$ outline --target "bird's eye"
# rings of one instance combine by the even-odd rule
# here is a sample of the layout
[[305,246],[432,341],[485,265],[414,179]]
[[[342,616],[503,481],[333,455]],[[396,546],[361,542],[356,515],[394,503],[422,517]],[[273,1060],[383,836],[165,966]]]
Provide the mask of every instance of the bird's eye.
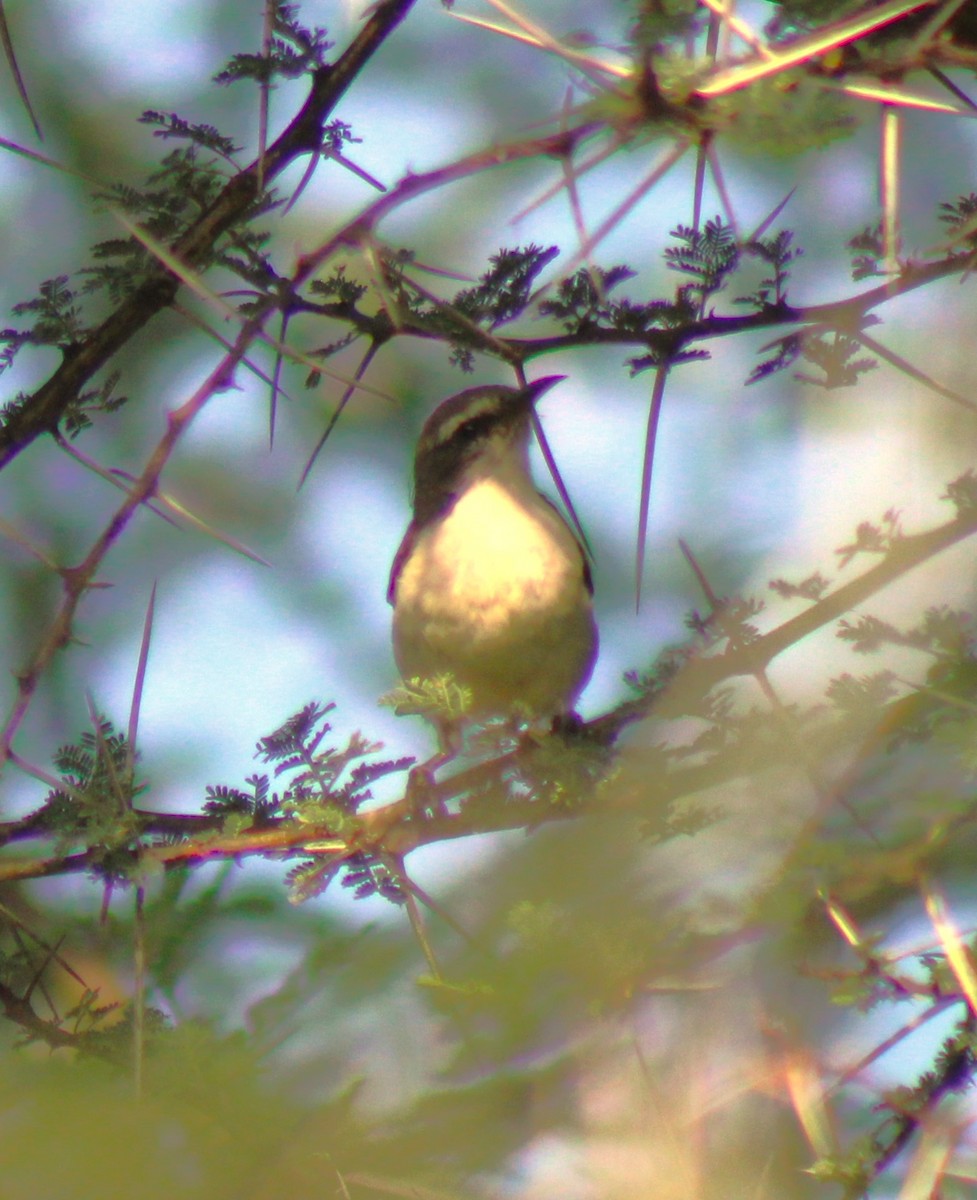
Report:
[[481,418],[473,418],[464,422],[457,431],[456,436],[461,442],[469,442],[475,439],[482,431],[484,427],[484,420]]
[[444,441],[442,444],[457,447],[469,445],[481,436],[483,429],[483,425],[479,418],[471,418],[459,424]]
[[456,451],[461,448],[469,447],[490,435],[500,424],[499,413],[494,409],[482,408],[466,415],[460,414],[448,420],[438,429],[432,432],[430,443],[432,447],[446,448],[450,446]]

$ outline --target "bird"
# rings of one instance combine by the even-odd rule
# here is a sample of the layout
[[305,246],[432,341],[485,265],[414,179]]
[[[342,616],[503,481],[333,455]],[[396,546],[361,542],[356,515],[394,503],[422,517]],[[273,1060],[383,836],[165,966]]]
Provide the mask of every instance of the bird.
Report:
[[[555,374],[518,387],[493,385],[470,388],[441,402],[424,424],[416,448],[413,473],[413,516],[393,561],[387,597],[393,608],[392,637],[395,662],[405,682],[449,676],[469,694],[465,722],[482,722],[498,716],[515,723],[532,723],[569,714],[592,673],[598,649],[598,633],[593,610],[593,584],[586,551],[554,504],[537,489],[530,471],[529,450],[534,405],[543,394],[566,377]],[[458,723],[436,719],[444,760],[453,757],[459,745]]]

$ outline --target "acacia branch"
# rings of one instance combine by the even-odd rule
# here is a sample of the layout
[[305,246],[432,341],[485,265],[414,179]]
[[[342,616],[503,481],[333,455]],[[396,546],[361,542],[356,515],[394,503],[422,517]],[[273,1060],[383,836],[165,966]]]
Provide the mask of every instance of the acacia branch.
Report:
[[817,602],[808,609],[747,645],[737,646],[721,656],[701,660],[689,670],[696,686],[708,688],[725,678],[754,673],[767,667],[775,657],[829,623],[834,621],[907,573],[953,545],[977,533],[977,509],[963,511],[953,520],[941,526],[918,534],[900,536],[878,564]]
[[[524,828],[581,817],[596,810],[586,802],[571,807],[507,796],[503,779],[517,767],[532,772],[535,744],[529,738],[512,752],[467,768],[434,785],[429,799],[436,809],[465,796],[498,793],[500,803],[464,807],[461,811],[420,818],[407,796],[356,817],[352,832],[341,837],[335,830],[277,817],[251,830],[222,837],[219,817],[136,812],[141,835],[185,836],[185,841],[130,850],[133,867],[144,857],[165,867],[259,854],[349,857],[360,852],[406,855],[420,846],[479,834]],[[666,688],[672,708],[681,689],[693,703],[726,679],[764,671],[775,657],[837,619],[913,569],[977,531],[977,509],[964,509],[954,520],[920,534],[899,536],[881,562],[766,634],[713,655],[696,657],[691,654],[673,679],[583,725],[574,735],[596,747],[610,749],[627,726],[649,716]],[[660,811],[671,802],[722,783],[741,770],[735,760],[718,759],[704,765],[667,770],[667,763],[641,795],[621,797],[610,811],[606,797],[601,798],[598,811],[636,814],[650,810]],[[43,877],[97,868],[103,846],[70,855],[0,862],[0,881]],[[47,836],[51,832],[37,815],[0,827],[0,843]]]
[[35,1039],[43,1041],[52,1048],[64,1048],[78,1045],[80,1038],[56,1024],[40,1017],[35,1013],[28,1000],[20,997],[8,986],[0,981],[0,1007],[5,1017],[18,1025]]
[[[193,269],[206,262],[219,238],[243,218],[259,196],[261,184],[267,185],[298,157],[320,149],[324,124],[359,72],[403,19],[417,0],[379,0],[358,36],[334,64],[323,66],[313,74],[311,90],[301,110],[266,152],[230,179],[212,205],[168,248],[176,259]],[[158,264],[143,283],[71,352],[47,381],[10,414],[0,430],[0,470],[43,433],[54,433],[67,408],[75,402],[82,387],[144,326],[174,301],[181,283],[175,274]]]
[[[788,326],[804,326],[806,334],[841,332],[862,337],[871,353],[881,354],[861,332],[868,314],[885,303],[942,279],[973,270],[974,254],[956,254],[928,263],[908,263],[898,276],[864,292],[836,301],[812,305],[770,304],[752,313],[725,315],[713,313],[675,328],[632,329],[595,324],[563,333],[538,337],[510,337],[485,329],[412,280],[406,281],[410,289],[433,305],[443,319],[436,323],[411,311],[398,312],[396,324],[385,310],[367,314],[351,302],[314,302],[295,295],[290,310],[313,313],[346,324],[378,344],[399,335],[434,341],[455,340],[511,365],[522,365],[537,357],[586,346],[618,346],[642,349],[670,359],[698,342]],[[368,234],[385,210],[381,205],[398,192],[403,200],[467,174],[485,156],[478,154],[425,176],[408,176],[409,189],[401,191],[399,186],[314,252],[302,260],[293,284],[305,278],[313,262],[318,266],[344,244]],[[953,402],[975,407],[906,364],[893,363]],[[520,144],[518,151],[543,152],[538,141]],[[456,326],[456,330],[446,329],[445,321]]]
[[297,287],[311,276],[341,248],[358,245],[371,235],[379,222],[389,213],[414,198],[494,167],[538,157],[566,158],[578,143],[603,127],[599,122],[592,122],[554,134],[497,145],[468,155],[445,166],[420,174],[408,174],[396,185],[366,208],[318,247],[299,258],[290,282]]

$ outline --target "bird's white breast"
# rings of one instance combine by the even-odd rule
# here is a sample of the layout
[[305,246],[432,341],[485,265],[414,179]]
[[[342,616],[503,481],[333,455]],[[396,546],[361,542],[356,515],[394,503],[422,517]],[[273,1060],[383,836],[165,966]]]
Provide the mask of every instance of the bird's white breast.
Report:
[[518,610],[561,607],[566,598],[562,595],[572,580],[582,586],[582,567],[579,549],[559,516],[537,495],[529,508],[493,480],[482,480],[465,491],[446,516],[422,531],[400,578],[397,591],[398,603],[416,604],[432,616],[440,613],[449,620],[454,612],[466,624],[472,616],[489,636]]
[[561,711],[571,703],[590,674],[596,639],[590,596],[585,584],[581,550],[562,518],[529,483],[488,477],[472,480],[448,512],[422,528],[395,585],[394,652],[404,677],[431,676],[447,670],[472,690],[475,710],[501,711],[523,703],[540,714]]

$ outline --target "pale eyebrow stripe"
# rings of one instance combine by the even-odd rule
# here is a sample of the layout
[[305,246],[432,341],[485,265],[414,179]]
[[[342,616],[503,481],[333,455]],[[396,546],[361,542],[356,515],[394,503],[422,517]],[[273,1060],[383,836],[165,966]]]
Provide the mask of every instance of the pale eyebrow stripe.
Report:
[[491,398],[483,398],[474,405],[458,413],[448,421],[437,428],[435,437],[430,440],[430,445],[438,445],[449,441],[463,424],[486,413],[497,410],[498,406]]

